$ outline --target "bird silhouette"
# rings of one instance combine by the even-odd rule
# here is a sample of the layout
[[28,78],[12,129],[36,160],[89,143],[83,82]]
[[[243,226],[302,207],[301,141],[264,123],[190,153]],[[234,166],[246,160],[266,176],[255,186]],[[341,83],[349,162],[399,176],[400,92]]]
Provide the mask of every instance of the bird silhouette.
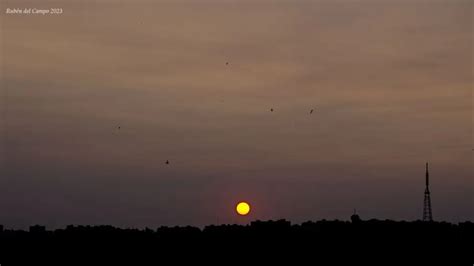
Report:
[[271,108],[270,111],[273,112],[274,110],[275,109]]
[[310,114],[312,114],[314,110],[315,109],[311,109]]
[[169,165],[170,164],[169,160],[166,160],[165,164]]
[[118,127],[119,131],[121,128],[119,125]]
[[230,64],[228,63],[230,62],[226,62],[226,65]]

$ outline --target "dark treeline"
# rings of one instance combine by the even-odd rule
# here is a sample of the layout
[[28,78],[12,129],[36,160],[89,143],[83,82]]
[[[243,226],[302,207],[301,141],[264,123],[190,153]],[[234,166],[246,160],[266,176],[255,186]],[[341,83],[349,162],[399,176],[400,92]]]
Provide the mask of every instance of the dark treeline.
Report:
[[104,258],[125,259],[145,259],[160,260],[166,257],[179,261],[192,258],[213,257],[224,255],[237,259],[244,259],[248,256],[262,255],[272,258],[313,259],[317,257],[330,257],[334,259],[342,259],[381,256],[394,260],[412,257],[421,258],[425,257],[431,260],[449,259],[470,264],[474,261],[474,224],[470,222],[455,224],[443,222],[401,222],[385,220],[374,220],[362,221],[356,217],[351,221],[322,221],[293,224],[285,220],[273,221],[256,221],[246,225],[210,225],[202,229],[195,227],[160,227],[156,229],[122,229],[109,226],[68,226],[64,229],[51,231],[42,226],[31,226],[28,231],[0,229],[0,260],[1,266],[32,258],[38,261],[47,262],[61,256],[72,258],[80,258],[100,256]]

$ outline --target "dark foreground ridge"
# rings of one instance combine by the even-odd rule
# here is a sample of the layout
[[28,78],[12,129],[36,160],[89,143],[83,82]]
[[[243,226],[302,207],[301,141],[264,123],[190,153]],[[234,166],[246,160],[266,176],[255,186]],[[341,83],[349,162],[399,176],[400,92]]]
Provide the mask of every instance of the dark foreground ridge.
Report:
[[81,259],[99,256],[116,260],[130,259],[136,262],[144,259],[156,261],[172,258],[175,262],[192,259],[213,258],[224,256],[238,260],[258,256],[273,260],[283,258],[294,260],[329,257],[334,260],[345,259],[383,257],[392,260],[412,257],[436,259],[447,259],[466,262],[470,265],[474,260],[474,225],[471,221],[455,224],[443,222],[428,222],[416,221],[412,222],[383,220],[362,221],[354,216],[352,222],[342,221],[329,221],[307,222],[300,224],[292,224],[287,220],[269,221],[255,221],[247,225],[210,225],[202,229],[195,227],[160,227],[156,229],[122,229],[109,226],[68,226],[64,229],[50,231],[42,226],[31,226],[29,231],[13,230],[0,230],[0,257],[2,265],[32,258],[36,261],[49,261],[61,257]]

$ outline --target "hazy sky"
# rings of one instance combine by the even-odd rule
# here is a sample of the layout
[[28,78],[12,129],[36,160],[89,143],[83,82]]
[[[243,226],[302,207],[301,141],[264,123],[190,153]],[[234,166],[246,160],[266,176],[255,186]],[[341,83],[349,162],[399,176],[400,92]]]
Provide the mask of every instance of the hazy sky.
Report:
[[[287,218],[294,222],[321,219],[348,219],[355,207],[362,218],[421,220],[423,203],[425,161],[430,161],[433,219],[455,221],[474,220],[474,184],[472,172],[473,2],[469,0],[423,1],[355,1],[222,1],[2,1],[0,5],[1,54],[0,135],[0,225],[21,228],[37,223],[59,228],[69,224],[111,224],[119,226],[202,225],[213,223],[244,223],[250,220]],[[57,8],[64,9],[62,15],[5,15],[6,8]],[[247,200],[253,207],[250,217],[237,217],[233,207],[238,200]]]

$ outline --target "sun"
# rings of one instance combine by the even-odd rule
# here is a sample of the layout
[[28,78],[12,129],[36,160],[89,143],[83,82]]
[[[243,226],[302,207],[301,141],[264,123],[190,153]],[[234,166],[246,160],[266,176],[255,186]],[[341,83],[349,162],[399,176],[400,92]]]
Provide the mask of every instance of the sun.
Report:
[[244,216],[249,214],[250,210],[250,205],[246,202],[239,202],[236,207],[236,210],[238,214]]

